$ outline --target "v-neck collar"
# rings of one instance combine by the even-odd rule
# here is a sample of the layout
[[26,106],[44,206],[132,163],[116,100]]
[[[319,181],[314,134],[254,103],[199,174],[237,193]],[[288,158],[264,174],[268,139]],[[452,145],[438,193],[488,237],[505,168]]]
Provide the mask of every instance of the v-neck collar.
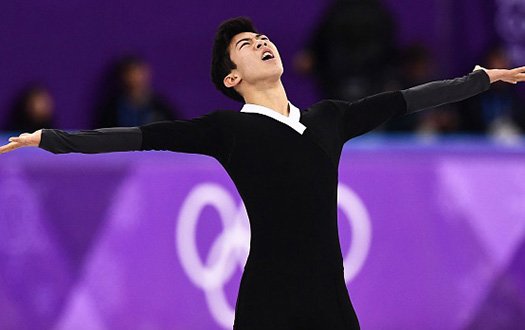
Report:
[[300,134],[302,134],[306,128],[300,121],[299,122],[301,114],[299,109],[289,102],[289,116],[283,115],[276,111],[261,105],[247,103],[242,107],[241,112],[256,113],[268,116],[289,126]]

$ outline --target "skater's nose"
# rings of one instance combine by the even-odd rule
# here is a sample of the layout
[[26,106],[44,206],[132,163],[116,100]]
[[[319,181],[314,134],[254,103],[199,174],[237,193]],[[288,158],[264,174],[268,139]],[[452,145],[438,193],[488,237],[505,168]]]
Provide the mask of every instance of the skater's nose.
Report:
[[267,42],[264,40],[258,40],[256,46],[257,49],[261,48],[263,46],[267,46]]

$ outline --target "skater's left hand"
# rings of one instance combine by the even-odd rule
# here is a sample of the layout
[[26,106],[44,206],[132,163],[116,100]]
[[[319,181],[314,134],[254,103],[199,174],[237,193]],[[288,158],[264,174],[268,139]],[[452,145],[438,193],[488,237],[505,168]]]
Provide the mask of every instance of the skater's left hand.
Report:
[[41,129],[31,133],[23,133],[17,137],[9,137],[9,143],[0,147],[0,154],[6,153],[17,149],[23,147],[31,147],[29,146],[38,147],[41,140],[42,131]]
[[493,83],[499,81],[515,84],[519,82],[525,82],[525,66],[520,67],[512,69],[487,69],[480,66],[476,66],[473,70],[484,70],[490,78],[490,82]]

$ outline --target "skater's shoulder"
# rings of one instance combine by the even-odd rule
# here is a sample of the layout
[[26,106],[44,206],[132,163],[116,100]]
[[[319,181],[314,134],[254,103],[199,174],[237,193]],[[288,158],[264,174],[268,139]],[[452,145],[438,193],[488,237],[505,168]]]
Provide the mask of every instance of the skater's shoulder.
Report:
[[238,111],[233,110],[217,109],[218,110],[211,111],[202,115],[201,116],[213,121],[220,121],[220,122],[233,120],[238,117]]
[[327,99],[323,99],[311,105],[304,109],[303,114],[307,117],[312,117],[325,116],[339,111],[339,105],[337,100]]
[[241,114],[239,110],[218,109],[207,114],[221,120],[229,120],[241,117]]
[[243,126],[248,124],[243,116],[245,114],[237,110],[231,110],[219,109],[208,113],[205,116],[212,122],[225,127],[236,127]]
[[242,123],[249,125],[251,123],[249,119],[253,117],[250,111],[233,110],[216,110],[208,114],[222,122],[229,123],[243,124]]

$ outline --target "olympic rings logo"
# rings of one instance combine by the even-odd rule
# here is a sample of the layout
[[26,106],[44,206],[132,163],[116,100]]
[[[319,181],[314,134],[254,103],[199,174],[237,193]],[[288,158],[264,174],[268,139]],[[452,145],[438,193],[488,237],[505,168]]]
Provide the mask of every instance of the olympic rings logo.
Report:
[[[187,196],[182,205],[175,230],[176,249],[183,268],[193,284],[204,291],[210,313],[217,323],[226,329],[231,328],[234,318],[234,307],[229,304],[223,288],[233,275],[237,267],[242,270],[248,257],[250,240],[250,234],[248,217],[243,203],[237,205],[230,193],[221,186],[213,183],[203,183],[194,187]],[[357,194],[345,185],[340,183],[338,187],[338,206],[345,216],[351,226],[351,244],[344,255],[344,275],[346,283],[351,281],[360,271],[368,254],[371,241],[371,225],[369,216],[364,204]],[[212,244],[206,260],[201,261],[197,247],[197,226],[201,212],[207,206],[211,206],[218,212],[222,223],[223,230]]]

